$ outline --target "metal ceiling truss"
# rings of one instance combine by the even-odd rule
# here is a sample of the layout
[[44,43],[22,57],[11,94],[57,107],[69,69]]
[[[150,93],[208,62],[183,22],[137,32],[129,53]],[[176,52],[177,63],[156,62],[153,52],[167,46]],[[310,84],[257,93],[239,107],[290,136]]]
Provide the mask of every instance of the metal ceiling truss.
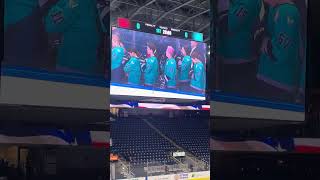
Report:
[[208,37],[208,30],[210,22],[209,13],[209,0],[112,0],[111,2],[112,22],[116,22],[115,21],[117,17],[125,17],[130,19],[135,20],[177,28],[191,31],[195,31],[204,33],[205,38]]
[[161,15],[155,22],[154,20],[154,24],[157,24],[161,19],[165,17],[171,13],[172,13],[177,10],[187,5],[192,3],[193,2],[197,0],[189,0],[187,1],[186,2],[181,4],[178,6],[177,6]]
[[129,19],[131,19],[142,10],[146,7],[149,6],[149,5],[154,3],[155,2],[157,1],[155,0],[150,0],[150,1],[145,4],[144,4],[137,9],[134,13],[130,15]]

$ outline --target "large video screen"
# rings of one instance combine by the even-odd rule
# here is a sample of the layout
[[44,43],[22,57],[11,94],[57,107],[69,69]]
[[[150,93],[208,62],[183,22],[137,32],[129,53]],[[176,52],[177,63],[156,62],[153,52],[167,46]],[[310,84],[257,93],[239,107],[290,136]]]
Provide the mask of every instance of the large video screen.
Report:
[[154,97],[186,99],[205,100],[206,78],[206,71],[207,53],[206,44],[202,42],[180,39],[172,37],[163,36],[125,29],[112,27],[112,48],[111,71],[111,95],[137,96]]
[[[33,98],[46,92],[51,95],[62,95],[49,100],[49,96],[45,97],[48,105],[59,104],[63,105],[64,102],[60,103],[51,102],[55,99],[69,100],[78,99],[73,104],[78,104],[81,97],[88,97],[89,93],[96,94],[102,94],[102,90],[97,91],[89,87],[96,87],[107,88],[109,76],[108,63],[109,54],[110,27],[109,0],[100,0],[94,1],[90,0],[76,1],[30,1],[26,2],[20,1],[5,0],[4,15],[4,55],[1,66],[1,84],[2,92],[1,103],[29,104],[40,105],[24,99],[29,96]],[[78,93],[82,95],[78,97],[72,96]],[[83,84],[85,88],[78,88]],[[20,92],[15,93],[19,88]],[[46,105],[46,103],[41,103],[41,105]]]
[[[215,109],[216,113],[222,112],[219,116],[240,116],[229,112],[226,108],[234,109],[243,109],[243,117],[280,119],[291,120],[304,120],[305,89],[307,30],[307,0],[297,0],[279,1],[267,0],[239,1],[229,1],[219,0],[215,6],[216,11],[214,24],[215,30],[213,33],[216,37],[213,39],[215,46],[213,54],[215,57],[212,70],[214,75],[212,99],[223,103],[217,104],[216,108],[225,110],[219,111]],[[232,106],[232,108],[226,104],[241,104],[243,108]],[[288,112],[287,117],[284,112]],[[262,117],[262,115],[267,114],[267,116]]]

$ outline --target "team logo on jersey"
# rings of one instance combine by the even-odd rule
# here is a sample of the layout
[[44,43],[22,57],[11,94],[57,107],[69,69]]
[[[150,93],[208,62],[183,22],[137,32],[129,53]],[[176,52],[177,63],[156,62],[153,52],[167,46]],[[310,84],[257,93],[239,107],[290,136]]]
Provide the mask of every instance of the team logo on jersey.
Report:
[[62,22],[64,19],[64,17],[62,11],[58,11],[60,12],[56,12],[51,15],[52,21],[53,19],[54,24],[58,24]]
[[285,48],[287,48],[289,46],[290,42],[290,38],[284,33],[280,33],[279,37],[278,38],[278,43]]
[[236,13],[237,16],[239,17],[243,17],[247,15],[248,13],[247,9],[246,9],[243,7],[241,7]]

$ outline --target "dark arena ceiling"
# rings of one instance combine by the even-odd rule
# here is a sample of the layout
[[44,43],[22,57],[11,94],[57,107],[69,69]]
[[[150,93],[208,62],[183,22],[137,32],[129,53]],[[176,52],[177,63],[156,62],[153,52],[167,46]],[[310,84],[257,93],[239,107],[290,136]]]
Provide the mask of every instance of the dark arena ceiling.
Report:
[[170,27],[179,29],[204,33],[205,42],[209,41],[209,36],[210,19],[209,15],[210,5],[209,7],[210,0],[111,0],[111,21],[114,25],[118,17],[123,17],[138,21]]

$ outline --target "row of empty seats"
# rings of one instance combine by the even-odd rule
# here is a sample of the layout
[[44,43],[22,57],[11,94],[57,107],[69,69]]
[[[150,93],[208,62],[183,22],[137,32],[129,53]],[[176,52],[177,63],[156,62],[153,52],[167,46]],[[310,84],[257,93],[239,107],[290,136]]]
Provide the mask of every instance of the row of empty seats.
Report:
[[161,136],[155,131],[151,128],[141,119],[124,118],[120,118],[112,122],[111,131],[112,145],[111,152],[118,154],[127,161],[134,165],[138,165],[157,164],[161,165],[166,164],[174,164],[174,162],[169,156],[170,152],[175,151],[176,148],[168,141]]
[[209,146],[209,127],[207,119],[203,119],[199,118],[195,119],[191,118],[176,118],[172,119],[168,118],[151,118],[147,120],[152,123],[154,126],[180,146],[182,147],[209,165],[210,161]]
[[[134,165],[161,164],[176,164],[170,157],[170,153],[178,149],[153,129],[145,122],[141,119],[137,118],[118,118],[117,120],[112,122],[111,130],[112,144],[111,152],[118,154],[127,161]],[[199,159],[206,162],[208,166],[210,161],[209,146],[209,129],[207,119],[201,119],[183,118],[179,119],[161,118],[151,118],[147,120],[152,124],[166,136],[172,140],[181,147],[191,153]]]

